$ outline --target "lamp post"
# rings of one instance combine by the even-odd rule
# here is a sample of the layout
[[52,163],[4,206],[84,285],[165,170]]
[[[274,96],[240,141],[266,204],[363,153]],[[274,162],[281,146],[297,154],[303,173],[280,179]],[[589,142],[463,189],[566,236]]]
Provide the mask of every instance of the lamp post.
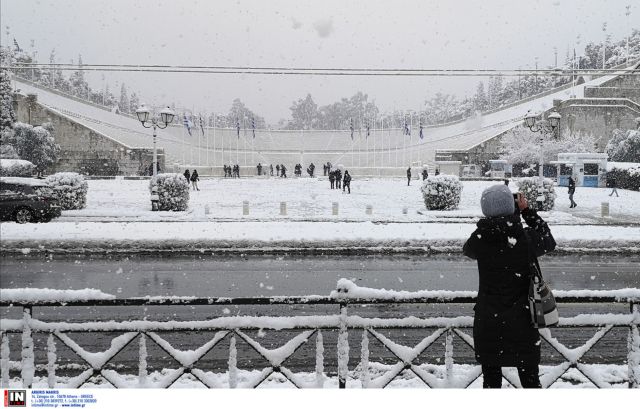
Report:
[[542,210],[544,201],[544,181],[543,168],[544,158],[543,143],[546,135],[550,135],[553,137],[557,137],[561,116],[557,111],[554,111],[548,115],[546,120],[541,119],[541,115],[533,113],[530,110],[525,116],[524,121],[524,125],[530,129],[533,133],[540,132],[540,156],[539,171],[538,196],[536,200],[538,203],[538,210]]
[[152,172],[153,176],[157,176],[157,128],[164,129],[173,121],[175,114],[169,107],[164,108],[160,113],[159,117],[154,113],[152,114],[149,108],[142,104],[136,111],[137,118],[145,128],[153,128],[153,165],[152,163],[153,170]]

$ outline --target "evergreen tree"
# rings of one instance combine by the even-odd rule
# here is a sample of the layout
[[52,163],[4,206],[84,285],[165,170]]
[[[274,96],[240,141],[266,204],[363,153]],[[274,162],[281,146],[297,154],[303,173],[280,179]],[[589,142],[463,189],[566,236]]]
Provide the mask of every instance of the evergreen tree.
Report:
[[[16,120],[15,113],[13,107],[13,94],[11,86],[10,75],[9,70],[5,69],[0,69],[0,132],[4,133],[6,130],[10,130]],[[5,57],[0,57],[3,61]],[[4,52],[4,50],[0,50],[0,52]]]
[[140,103],[139,98],[135,92],[132,92],[129,103],[129,113],[133,113],[137,110],[140,105]]
[[70,80],[70,86],[72,95],[75,95],[82,98],[87,98],[88,90],[88,84],[85,79],[84,72],[82,69],[83,65],[82,61],[82,57],[83,56],[79,55],[78,60],[78,70],[72,73]]
[[474,99],[474,103],[477,111],[484,111],[488,109],[488,102],[484,87],[484,83],[480,80],[476,89],[476,93]]
[[130,102],[125,84],[123,83],[121,86],[119,104],[118,104],[120,112],[125,113],[129,113],[130,111]]

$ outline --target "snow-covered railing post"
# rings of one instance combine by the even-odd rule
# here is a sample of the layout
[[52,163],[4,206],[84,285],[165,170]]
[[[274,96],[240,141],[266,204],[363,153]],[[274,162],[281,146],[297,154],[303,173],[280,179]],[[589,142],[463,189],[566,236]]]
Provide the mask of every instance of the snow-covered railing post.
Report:
[[146,344],[146,335],[141,332],[139,342],[139,357],[138,380],[138,387],[142,388],[146,387],[147,377],[147,353],[148,355]]
[[361,354],[361,360],[360,364],[361,376],[360,374],[361,384],[362,388],[364,389],[369,387],[370,376],[369,371],[369,342],[367,333],[367,329],[365,328],[362,333]]
[[348,287],[342,282],[338,282],[337,291],[339,295],[339,304],[340,308],[339,325],[337,347],[338,375],[338,384],[340,389],[346,389],[346,381],[348,374],[349,350],[347,321],[348,307],[347,296],[348,298]]
[[31,306],[23,306],[23,319],[22,342],[21,360],[22,368],[21,374],[24,388],[32,388],[33,378],[35,373],[34,356],[34,346],[30,324],[32,308]]
[[450,327],[446,332],[445,345],[445,361],[446,387],[452,387],[454,358],[453,357],[453,331]]
[[52,389],[56,387],[57,380],[56,375],[56,362],[57,358],[55,341],[53,335],[54,334],[49,334],[47,341],[47,382],[48,388]]
[[8,388],[9,386],[10,351],[8,335],[6,332],[0,332],[0,371],[1,375],[0,382],[0,387],[4,388]]
[[228,368],[228,376],[229,388],[235,389],[237,386],[237,355],[236,340],[235,335],[230,338]]
[[323,337],[321,331],[318,331],[316,338],[316,361],[315,365],[316,379],[316,388],[324,388],[324,352]]
[[633,315],[633,319],[630,325],[628,340],[628,370],[629,388],[640,388],[640,333],[638,329],[638,323],[640,320],[640,306],[631,302],[631,311]]

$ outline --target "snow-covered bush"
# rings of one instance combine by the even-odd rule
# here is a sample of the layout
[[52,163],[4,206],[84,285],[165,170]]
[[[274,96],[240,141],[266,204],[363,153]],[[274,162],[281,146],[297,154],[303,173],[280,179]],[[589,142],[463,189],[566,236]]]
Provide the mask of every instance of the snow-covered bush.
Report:
[[9,134],[6,142],[14,147],[16,152],[21,159],[28,160],[34,164],[39,174],[55,163],[60,149],[59,145],[55,143],[54,132],[53,125],[49,122],[39,126],[33,126],[25,123],[15,122],[13,132]]
[[156,185],[159,198],[159,204],[158,209],[168,211],[183,211],[187,209],[189,201],[189,195],[190,189],[189,184],[183,175],[175,173],[167,173],[163,174],[159,174],[151,178],[149,188],[151,192]]
[[636,166],[618,167],[613,166],[613,168],[607,172],[607,186],[611,187],[611,180],[615,179],[617,188],[625,189],[629,190],[640,191],[640,162]]
[[86,200],[88,188],[88,184],[82,175],[72,172],[61,172],[48,176],[46,179],[47,184],[51,187],[58,199],[60,205],[63,210],[67,210],[82,209],[86,207]]
[[457,176],[449,175],[440,175],[436,176],[430,176],[424,181],[421,189],[427,210],[449,210],[457,208],[459,204],[463,187]]
[[0,176],[15,177],[31,177],[34,172],[35,168],[34,164],[30,162],[25,160],[15,159],[0,159]]
[[[525,198],[532,208],[534,208],[537,201],[538,193],[538,185],[539,177],[524,177],[526,178],[521,178],[517,181],[517,185],[520,192],[524,194]],[[544,199],[542,210],[547,211],[553,209],[557,195],[556,196],[553,180],[546,178],[543,179]]]

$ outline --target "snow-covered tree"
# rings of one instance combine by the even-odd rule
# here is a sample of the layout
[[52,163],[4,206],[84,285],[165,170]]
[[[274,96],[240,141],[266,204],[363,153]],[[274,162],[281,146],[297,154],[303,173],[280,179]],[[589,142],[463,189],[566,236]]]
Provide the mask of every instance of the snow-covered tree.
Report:
[[79,55],[78,60],[78,70],[72,73],[69,80],[72,94],[86,99],[88,91],[88,84],[86,80],[84,75],[84,71],[82,70],[83,64],[81,55]]
[[605,151],[608,155],[611,161],[622,162],[640,162],[640,131],[634,130],[627,130],[625,131],[617,129],[613,131],[613,135],[606,146]]
[[13,146],[21,159],[28,160],[34,164],[39,175],[49,167],[56,162],[60,147],[56,143],[53,135],[54,131],[52,124],[48,123],[35,127],[31,125],[18,122],[14,124],[14,131],[10,136],[8,140],[9,144]]
[[[540,138],[544,136],[540,133],[535,133],[523,126],[519,126],[506,133],[506,134],[501,140],[503,152],[501,159],[507,160],[510,164],[525,163],[530,164],[539,162],[540,158]],[[543,155],[545,164],[553,160],[557,160],[558,153],[569,152],[593,152],[595,145],[595,138],[593,135],[584,133],[573,133],[557,139],[545,134],[542,144]]]
[[[16,120],[15,113],[13,107],[13,95],[9,70],[5,69],[0,69],[0,133],[12,128],[13,124]],[[0,63],[5,64],[9,60],[8,51],[3,47],[0,51]]]
[[[517,183],[519,192],[523,193],[528,203],[533,204],[537,201],[539,185],[539,177],[526,177],[518,179]],[[554,181],[545,177],[543,180],[543,185],[544,193],[543,191],[544,200],[542,204],[542,209],[536,209],[547,211],[553,209],[557,195],[555,194]]]
[[486,92],[485,94],[484,82],[480,81],[477,86],[476,91],[474,98],[474,102],[476,109],[480,111],[484,111],[488,109],[488,102]]
[[125,84],[123,83],[121,86],[119,103],[118,105],[120,112],[127,113],[131,112],[130,111],[130,102]]
[[140,105],[140,101],[138,95],[134,92],[132,92],[129,102],[129,113],[133,113],[137,110]]

